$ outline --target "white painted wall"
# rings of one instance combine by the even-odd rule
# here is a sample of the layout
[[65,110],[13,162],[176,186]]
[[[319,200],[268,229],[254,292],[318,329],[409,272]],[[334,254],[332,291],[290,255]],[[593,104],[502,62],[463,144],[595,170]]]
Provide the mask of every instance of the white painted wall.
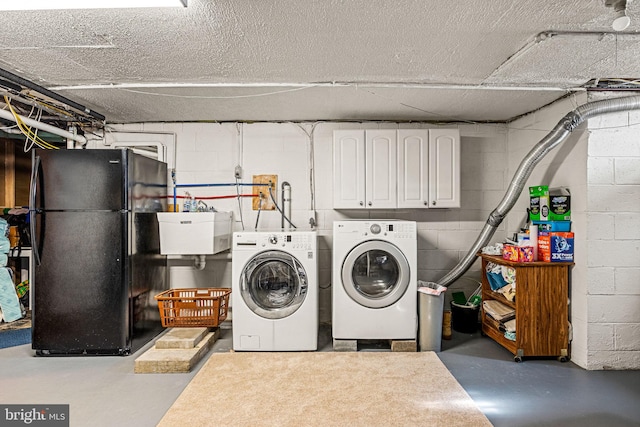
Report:
[[[588,369],[640,369],[640,112],[634,111],[607,115],[588,120],[589,136],[587,179],[587,248],[588,252],[587,265],[588,276],[587,313]],[[590,100],[609,98],[610,94],[591,94]]]
[[[582,125],[571,133],[568,139],[545,156],[533,171],[518,201],[507,218],[507,229],[513,231],[519,227],[526,214],[526,209],[529,205],[528,186],[547,185],[551,187],[568,187],[571,193],[572,230],[575,234],[574,245],[575,266],[571,269],[570,292],[570,319],[573,329],[573,340],[571,344],[571,361],[586,368],[587,352],[587,262],[586,239],[587,234],[586,217],[586,175],[588,135],[586,125]],[[534,145],[544,138],[557,124],[564,115],[587,101],[586,94],[577,94],[536,112],[527,115],[509,124],[508,149],[509,171],[510,180],[520,163]]]
[[[570,188],[572,196],[572,229],[575,233],[575,265],[571,271],[570,312],[573,334],[571,357],[573,362],[586,369],[640,369],[640,226],[640,113],[633,112],[604,115],[590,120],[575,130],[568,139],[546,156],[533,172],[526,186],[542,184],[552,187],[565,186]],[[598,99],[592,94],[578,94],[510,123],[508,141],[509,175],[511,176],[527,152],[549,132],[567,112],[586,102]],[[516,228],[528,203],[528,196],[524,191],[507,220],[508,231]]]
[[[308,212],[315,207],[319,240],[320,321],[330,323],[332,225],[334,220],[357,218],[394,218],[418,221],[418,280],[430,281],[439,279],[462,258],[475,240],[490,213],[502,197],[506,188],[506,127],[502,125],[451,125],[445,127],[459,127],[461,132],[462,204],[461,209],[443,209],[363,210],[337,211],[332,208],[332,135],[334,129],[409,128],[426,128],[435,126],[419,123],[403,124],[383,122],[351,123],[322,122],[318,123],[222,123],[151,123],[113,127],[118,130],[175,133],[177,140],[175,158],[168,159],[170,164],[175,160],[178,184],[195,183],[234,183],[234,167],[241,164],[244,173],[241,182],[251,182],[254,174],[277,174],[279,186],[284,180],[291,184],[292,222],[300,229],[309,229]],[[204,271],[196,271],[190,258],[171,260],[171,278],[173,287],[231,286],[231,260],[225,254],[209,257]],[[219,210],[234,211],[234,230],[242,230],[241,212],[245,230],[254,230],[257,212],[251,209],[251,199],[243,198],[240,206],[235,198],[210,203]],[[451,285],[450,291],[463,290],[469,295],[477,286],[479,278],[479,261],[467,274],[472,280],[461,280]],[[281,215],[274,211],[262,211],[258,230],[281,229]],[[234,186],[188,190],[193,194],[200,196],[235,194]],[[495,241],[504,239],[503,226],[496,232]],[[280,202],[280,192],[275,198]],[[244,191],[250,193],[251,186]]]
[[[277,174],[279,183],[290,182],[292,190],[292,221],[301,229],[308,229],[308,211],[315,208],[320,239],[319,248],[320,321],[330,323],[332,224],[334,220],[349,218],[394,218],[418,221],[418,280],[438,280],[465,255],[491,212],[502,198],[515,170],[528,151],[548,133],[566,113],[587,101],[587,94],[575,95],[506,125],[476,124],[449,125],[459,127],[461,133],[462,205],[460,209],[430,209],[338,211],[332,209],[332,132],[336,129],[356,129],[414,127],[425,128],[434,126],[420,123],[403,124],[384,122],[352,123],[151,123],[113,127],[120,130],[175,133],[177,142],[175,154],[170,150],[169,164],[175,163],[178,183],[234,182],[234,166],[241,165],[244,172],[242,182],[250,182],[254,174]],[[533,172],[527,185],[569,186],[572,194],[572,218],[575,237],[575,265],[571,272],[570,311],[573,328],[572,361],[587,369],[640,369],[640,226],[640,113],[634,112],[596,118],[576,129],[566,141],[547,155]],[[173,287],[231,286],[231,258],[228,253],[209,257],[205,271],[196,271],[190,258],[171,261],[171,278]],[[240,208],[235,198],[212,203],[218,210],[233,210],[235,218],[234,230],[242,230],[241,212],[245,230],[254,230],[256,219],[250,199],[244,198]],[[498,242],[519,229],[525,221],[528,194],[524,192],[491,241]],[[451,286],[449,294],[455,290],[473,291],[479,279],[478,261],[466,275],[472,280],[461,280]],[[275,212],[262,212],[258,230],[280,229],[281,217]],[[198,196],[234,194],[234,187],[190,190]]]

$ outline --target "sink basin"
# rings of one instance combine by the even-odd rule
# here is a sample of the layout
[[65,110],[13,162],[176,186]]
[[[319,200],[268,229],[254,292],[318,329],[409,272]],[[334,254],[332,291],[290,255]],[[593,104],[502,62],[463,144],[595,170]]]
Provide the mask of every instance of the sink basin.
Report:
[[157,212],[159,226],[161,254],[170,255],[204,255],[213,254],[230,249],[231,243],[232,212]]

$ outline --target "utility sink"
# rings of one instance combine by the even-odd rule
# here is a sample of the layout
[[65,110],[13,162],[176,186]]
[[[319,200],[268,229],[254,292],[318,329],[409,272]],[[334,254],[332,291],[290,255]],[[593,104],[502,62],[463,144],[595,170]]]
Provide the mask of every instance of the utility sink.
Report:
[[230,249],[231,243],[232,212],[157,212],[159,226],[161,255],[206,255],[213,254]]

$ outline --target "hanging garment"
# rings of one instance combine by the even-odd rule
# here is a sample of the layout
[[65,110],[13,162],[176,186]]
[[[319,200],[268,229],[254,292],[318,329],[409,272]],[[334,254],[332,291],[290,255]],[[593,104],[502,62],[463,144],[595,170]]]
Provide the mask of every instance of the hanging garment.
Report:
[[11,322],[22,318],[23,315],[10,271],[8,268],[0,268],[0,310],[2,310],[2,317],[5,322]]

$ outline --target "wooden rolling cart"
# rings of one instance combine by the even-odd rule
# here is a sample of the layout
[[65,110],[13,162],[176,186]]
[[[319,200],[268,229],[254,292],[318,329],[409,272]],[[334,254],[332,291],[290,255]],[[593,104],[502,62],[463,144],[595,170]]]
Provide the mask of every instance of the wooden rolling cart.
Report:
[[[516,314],[516,327],[515,342],[506,338],[493,319],[487,319],[487,314],[481,311],[482,333],[491,338],[511,352],[516,362],[522,362],[524,357],[533,356],[543,356],[556,357],[562,362],[569,361],[569,330],[568,307],[569,268],[575,264],[571,262],[530,262],[524,263],[508,261],[499,256],[480,254],[482,261],[482,300],[496,300],[514,309]],[[486,267],[489,262],[515,268],[516,294],[514,302],[508,301],[502,294],[492,291],[486,273]]]

